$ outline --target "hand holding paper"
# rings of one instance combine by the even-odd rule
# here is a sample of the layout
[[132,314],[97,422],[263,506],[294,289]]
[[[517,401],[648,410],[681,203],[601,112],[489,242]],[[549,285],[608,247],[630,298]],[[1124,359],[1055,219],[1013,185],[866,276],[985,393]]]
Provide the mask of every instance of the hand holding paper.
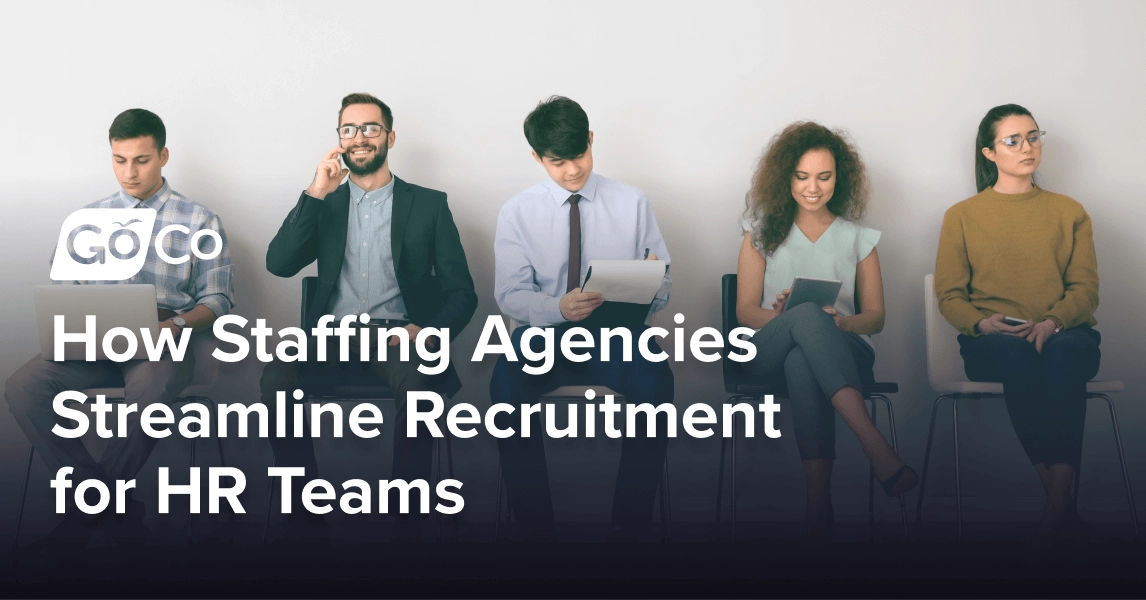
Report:
[[666,266],[663,260],[652,260],[651,256],[649,260],[591,260],[583,287],[582,292],[596,292],[602,294],[605,301],[641,304],[650,304],[661,287],[665,274]]

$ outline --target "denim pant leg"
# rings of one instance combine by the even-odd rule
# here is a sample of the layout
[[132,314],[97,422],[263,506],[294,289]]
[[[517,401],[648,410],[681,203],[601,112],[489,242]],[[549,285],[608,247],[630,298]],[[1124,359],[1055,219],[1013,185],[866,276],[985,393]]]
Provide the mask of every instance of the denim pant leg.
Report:
[[1077,469],[1080,460],[1083,429],[1085,422],[1085,383],[1097,373],[1100,356],[1098,348],[1100,335],[1088,326],[1066,330],[1052,337],[1039,355],[1032,343],[1018,337],[1002,335],[958,336],[967,374],[972,381],[1003,382],[1008,412],[1014,429],[1032,464],[1067,464]]

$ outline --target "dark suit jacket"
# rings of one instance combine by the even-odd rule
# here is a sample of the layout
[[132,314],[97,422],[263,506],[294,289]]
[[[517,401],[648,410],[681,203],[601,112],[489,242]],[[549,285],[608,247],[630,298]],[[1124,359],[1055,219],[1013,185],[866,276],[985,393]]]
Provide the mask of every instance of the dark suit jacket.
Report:
[[[411,184],[395,177],[391,232],[393,260],[399,288],[410,320],[420,327],[449,328],[451,340],[467,325],[476,310],[477,298],[460,238],[448,206],[445,193]],[[322,201],[303,193],[269,245],[266,260],[268,272],[281,277],[292,277],[313,261],[318,260],[318,287],[312,306],[303,326],[310,329],[326,311],[330,297],[338,282],[344,260],[350,197],[348,183],[344,183]],[[442,390],[451,395],[461,386],[451,363]]]

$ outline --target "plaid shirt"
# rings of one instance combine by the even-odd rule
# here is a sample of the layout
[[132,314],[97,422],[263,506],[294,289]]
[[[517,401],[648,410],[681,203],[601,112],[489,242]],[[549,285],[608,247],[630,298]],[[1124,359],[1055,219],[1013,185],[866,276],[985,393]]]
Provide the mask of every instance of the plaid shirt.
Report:
[[[189,256],[190,260],[178,265],[170,264],[159,259],[153,244],[149,244],[144,266],[136,276],[123,281],[76,282],[98,284],[153,284],[156,289],[158,307],[183,314],[201,303],[211,309],[217,317],[228,314],[233,306],[232,264],[226,242],[227,238],[219,217],[216,213],[174,191],[164,178],[164,184],[158,192],[145,200],[141,201],[121,190],[117,193],[87,205],[83,208],[151,208],[157,211],[154,233],[171,224],[181,224],[190,230],[190,236],[173,233],[164,237],[164,249],[169,256]],[[223,251],[212,260],[201,260],[189,251],[191,235],[204,228],[217,231],[223,241]],[[211,253],[214,242],[205,236],[198,242],[203,253]]]

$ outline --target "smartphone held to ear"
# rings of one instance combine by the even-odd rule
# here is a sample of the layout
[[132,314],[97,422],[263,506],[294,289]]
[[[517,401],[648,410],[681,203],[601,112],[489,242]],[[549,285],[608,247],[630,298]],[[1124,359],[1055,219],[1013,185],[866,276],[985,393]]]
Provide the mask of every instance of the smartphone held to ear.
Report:
[[1014,326],[1025,325],[1029,321],[1009,316],[1004,316],[1003,321],[1006,325]]

